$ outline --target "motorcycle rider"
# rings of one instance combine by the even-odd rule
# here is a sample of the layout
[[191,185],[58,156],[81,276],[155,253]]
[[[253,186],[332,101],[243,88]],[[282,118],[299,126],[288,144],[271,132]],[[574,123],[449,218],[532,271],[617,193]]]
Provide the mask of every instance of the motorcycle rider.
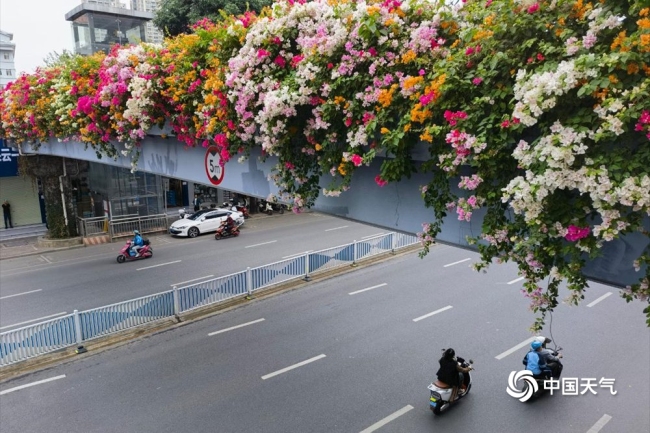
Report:
[[134,237],[131,244],[131,248],[134,253],[136,258],[141,256],[140,255],[139,251],[144,245],[144,241],[138,230],[134,230]]
[[560,360],[562,357],[562,353],[554,354],[556,353],[545,346],[553,340],[542,336],[537,336],[536,340],[543,344],[540,351],[540,355],[543,359],[546,365],[551,371],[554,379],[559,379],[563,366]]
[[229,214],[226,219],[222,224],[224,225],[224,233],[228,234],[232,231],[235,226],[235,222],[232,218],[230,214]]
[[550,372],[545,363],[544,359],[541,354],[542,343],[536,339],[531,342],[531,350],[527,354],[524,359],[526,363],[526,370],[532,371],[534,378],[542,378],[544,372],[546,371]]
[[465,368],[461,367],[458,359],[456,358],[454,349],[451,348],[444,350],[443,354],[439,361],[440,367],[436,374],[439,381],[451,386],[452,388],[452,395],[450,401],[456,400],[458,396],[459,387],[464,387],[464,374],[470,371],[472,367]]

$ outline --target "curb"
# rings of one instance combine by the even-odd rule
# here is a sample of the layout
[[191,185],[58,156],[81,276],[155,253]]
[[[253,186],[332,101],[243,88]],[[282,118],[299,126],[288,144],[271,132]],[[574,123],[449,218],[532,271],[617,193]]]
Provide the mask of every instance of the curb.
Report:
[[209,318],[227,311],[280,294],[310,287],[315,282],[319,282],[352,272],[361,267],[372,266],[389,260],[395,257],[405,255],[420,250],[422,246],[418,243],[393,252],[389,252],[363,259],[354,264],[314,273],[309,275],[309,282],[302,279],[296,279],[261,289],[250,297],[246,294],[221,302],[192,310],[185,313],[181,313],[180,317],[170,317],[162,319],[109,335],[97,338],[83,343],[88,352],[81,354],[76,353],[77,346],[72,346],[22,361],[0,368],[0,384],[10,380],[53,367],[100,354],[104,351],[122,346],[133,341],[152,336]]

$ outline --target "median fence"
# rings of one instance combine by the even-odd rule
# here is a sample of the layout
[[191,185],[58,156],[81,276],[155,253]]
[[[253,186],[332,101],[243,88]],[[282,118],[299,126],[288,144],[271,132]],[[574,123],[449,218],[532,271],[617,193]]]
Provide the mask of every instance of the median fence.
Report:
[[332,248],[300,255],[284,260],[198,283],[127,301],[80,312],[76,310],[71,314],[0,334],[0,367],[64,348],[80,344],[86,341],[159,320],[176,316],[185,312],[240,296],[247,296],[263,288],[300,278],[308,280],[311,274],[353,264],[358,260],[410,246],[419,242],[415,236],[398,233],[388,233]]

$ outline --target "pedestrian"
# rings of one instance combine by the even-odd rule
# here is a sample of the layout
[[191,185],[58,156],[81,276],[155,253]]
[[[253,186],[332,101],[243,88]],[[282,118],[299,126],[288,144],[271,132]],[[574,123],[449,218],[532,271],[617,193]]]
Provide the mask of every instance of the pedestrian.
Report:
[[12,228],[13,228],[11,217],[11,208],[9,202],[5,200],[2,205],[4,219],[5,229]]
[[197,194],[194,195],[194,200],[193,202],[194,206],[194,210],[195,212],[199,210],[200,208],[200,204],[201,202]]

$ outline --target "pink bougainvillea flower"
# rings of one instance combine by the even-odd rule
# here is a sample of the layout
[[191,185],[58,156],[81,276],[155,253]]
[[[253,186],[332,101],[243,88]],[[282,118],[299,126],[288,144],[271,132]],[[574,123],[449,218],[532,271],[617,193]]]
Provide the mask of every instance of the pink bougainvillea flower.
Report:
[[480,77],[475,77],[472,81],[473,84],[478,86],[479,85],[483,82],[483,79]]
[[297,55],[293,57],[291,61],[291,66],[295,68],[304,58],[304,56],[302,55]]
[[567,230],[565,237],[565,239],[569,241],[574,242],[586,237],[590,234],[590,227],[579,227],[574,225],[570,225]]
[[350,127],[352,124],[352,119],[349,117],[347,117],[344,122],[347,127]]
[[374,57],[377,56],[377,50],[373,47],[372,47],[368,49],[368,53],[372,56]]
[[228,119],[227,124],[228,129],[233,130],[234,130],[236,126],[235,127],[235,123],[231,120],[229,120]]
[[327,65],[327,69],[332,69],[334,67],[333,63],[328,63]]
[[214,139],[217,144],[222,147],[226,147],[228,144],[228,140],[227,136],[223,133],[220,133],[216,135]]
[[361,156],[357,154],[354,154],[350,159],[353,164],[358,167],[359,166],[363,163],[363,160]]
[[422,106],[425,106],[432,102],[435,98],[435,93],[432,91],[420,96],[419,101]]
[[470,55],[474,54],[475,52],[475,48],[473,47],[468,47],[465,52],[465,55],[469,56]]
[[263,58],[270,55],[270,52],[264,49],[259,49],[257,53],[257,57],[259,58]]
[[388,182],[381,178],[381,175],[377,175],[375,178],[375,181],[377,185],[381,187],[385,186]]
[[539,7],[539,3],[536,3],[532,5],[527,9],[527,13],[532,14],[538,11],[540,6]]
[[419,73],[420,76],[426,75],[424,74],[426,73],[424,69],[420,69],[418,73]]
[[285,168],[289,170],[292,170],[296,167],[290,162],[285,162]]
[[276,56],[273,62],[277,65],[281,67],[283,67],[286,65],[286,61],[281,55],[277,55],[279,56]]
[[543,61],[545,58],[542,53],[538,53],[537,56],[536,55],[538,61]]
[[510,121],[507,119],[505,119],[501,124],[500,126],[503,128],[509,128],[510,124]]

